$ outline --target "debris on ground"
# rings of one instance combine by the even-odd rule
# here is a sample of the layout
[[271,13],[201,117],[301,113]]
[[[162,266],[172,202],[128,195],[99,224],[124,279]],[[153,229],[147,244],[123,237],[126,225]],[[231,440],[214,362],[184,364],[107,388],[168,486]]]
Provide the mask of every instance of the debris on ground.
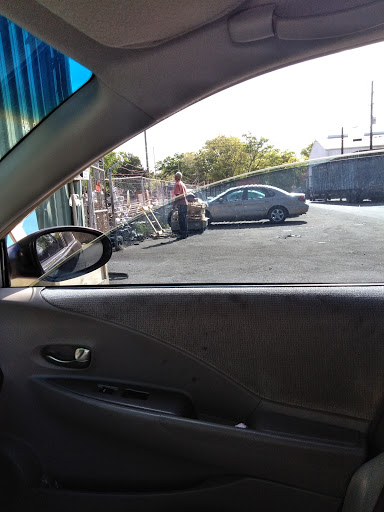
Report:
[[289,235],[279,236],[275,237],[278,238],[285,239],[290,238],[301,238],[302,236],[303,235],[291,234],[287,234]]

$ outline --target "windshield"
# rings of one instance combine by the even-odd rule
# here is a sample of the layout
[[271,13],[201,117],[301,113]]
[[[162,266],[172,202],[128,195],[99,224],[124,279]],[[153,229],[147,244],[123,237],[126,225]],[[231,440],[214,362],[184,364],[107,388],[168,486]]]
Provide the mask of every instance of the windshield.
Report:
[[92,75],[91,71],[61,53],[4,17],[0,16],[0,159],[4,157],[8,152],[40,122],[77,90],[87,82]]

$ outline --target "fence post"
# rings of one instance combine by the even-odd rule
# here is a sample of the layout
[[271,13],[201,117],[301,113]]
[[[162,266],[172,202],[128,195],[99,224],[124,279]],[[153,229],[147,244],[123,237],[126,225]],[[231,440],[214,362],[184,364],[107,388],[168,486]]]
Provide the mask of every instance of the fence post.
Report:
[[73,224],[74,226],[78,226],[77,207],[76,208],[75,198],[75,194],[73,182],[71,180],[70,185],[70,189],[72,208],[73,220]]
[[144,207],[146,203],[145,202],[144,185],[144,178],[142,175],[141,179],[141,183],[142,199],[142,203]]
[[88,204],[88,211],[90,227],[95,228],[95,218],[93,200],[93,193],[92,189],[91,176],[89,176],[87,184]]

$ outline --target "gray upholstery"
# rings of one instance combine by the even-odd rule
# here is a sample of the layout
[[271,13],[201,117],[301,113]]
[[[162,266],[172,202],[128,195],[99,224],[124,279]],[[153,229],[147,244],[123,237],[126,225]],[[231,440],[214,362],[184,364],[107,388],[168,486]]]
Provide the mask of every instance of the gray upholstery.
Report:
[[333,14],[331,18],[327,15],[320,15],[308,17],[290,18],[276,18],[275,24],[277,38],[287,40],[309,40],[333,38],[344,36],[358,32],[384,24],[384,2],[378,1],[358,8],[342,10]]
[[383,396],[384,362],[384,287],[271,287],[236,287],[205,289],[163,287],[123,289],[46,289],[41,292],[44,299],[54,306],[130,327],[160,339],[200,359],[216,368],[262,398],[291,405],[368,420],[372,418]]
[[273,20],[274,5],[270,4],[243,11],[231,17],[228,23],[229,31],[232,41],[238,43],[243,43],[261,40],[270,37],[274,37]]
[[384,453],[382,453],[359,468],[359,469],[354,475],[349,485],[343,507],[341,512],[373,512],[384,486]]
[[148,46],[174,38],[215,20],[241,4],[244,0],[194,0],[190,2],[175,0],[117,0],[106,2],[102,0],[92,0],[92,16],[89,15],[89,0],[37,0],[40,4],[71,25],[99,43],[111,47]]

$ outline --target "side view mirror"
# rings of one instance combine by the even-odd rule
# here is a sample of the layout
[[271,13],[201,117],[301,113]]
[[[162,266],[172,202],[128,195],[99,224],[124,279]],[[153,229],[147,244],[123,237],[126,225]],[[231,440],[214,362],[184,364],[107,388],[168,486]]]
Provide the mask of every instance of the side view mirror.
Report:
[[38,279],[42,277],[44,281],[53,282],[63,281],[75,278],[96,270],[108,262],[112,254],[112,245],[109,239],[98,230],[82,227],[67,226],[43,229],[28,236],[8,247],[8,260],[11,279],[24,278],[33,278]]
[[223,203],[224,202],[224,198],[222,197],[221,196],[218,200],[219,203]]

